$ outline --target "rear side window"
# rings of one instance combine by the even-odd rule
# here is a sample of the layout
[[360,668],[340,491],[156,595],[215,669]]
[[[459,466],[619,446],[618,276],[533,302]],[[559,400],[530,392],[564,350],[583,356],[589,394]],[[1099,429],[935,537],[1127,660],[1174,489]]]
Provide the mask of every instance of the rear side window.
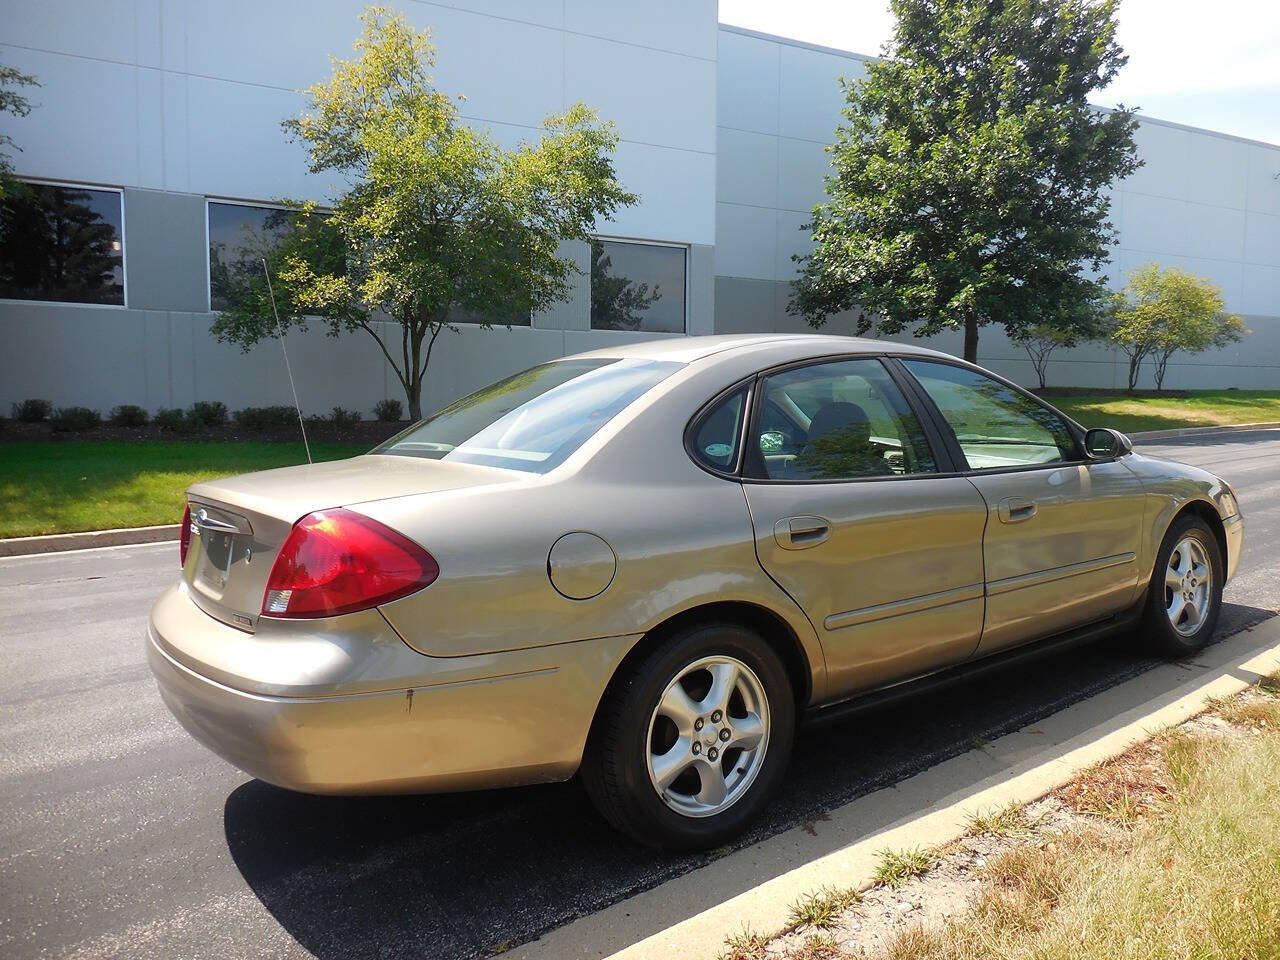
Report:
[[715,471],[731,471],[736,468],[741,434],[741,424],[745,406],[746,388],[744,387],[722,399],[702,415],[694,429],[691,441],[692,453],[699,462]]
[[412,456],[487,465],[538,473],[547,472],[562,462],[616,415],[683,364],[677,362],[631,359],[594,358],[558,361],[537,366],[496,383],[454,403],[375,448],[371,453]]

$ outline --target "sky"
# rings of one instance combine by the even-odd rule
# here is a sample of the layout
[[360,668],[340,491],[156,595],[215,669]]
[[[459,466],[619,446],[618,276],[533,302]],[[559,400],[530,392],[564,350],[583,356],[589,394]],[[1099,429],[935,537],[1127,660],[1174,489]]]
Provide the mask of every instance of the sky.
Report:
[[[1101,106],[1134,106],[1144,115],[1280,145],[1280,0],[1120,0],[1118,36],[1130,60],[1115,80],[1092,99]],[[893,19],[884,0],[719,0],[720,22],[865,54],[878,54],[892,33]]]

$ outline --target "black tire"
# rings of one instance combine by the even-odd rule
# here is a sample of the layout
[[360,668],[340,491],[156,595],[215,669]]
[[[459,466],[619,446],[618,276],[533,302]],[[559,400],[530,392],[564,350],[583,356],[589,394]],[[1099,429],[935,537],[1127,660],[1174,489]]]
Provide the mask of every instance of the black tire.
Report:
[[[676,631],[617,678],[597,716],[582,767],[582,781],[596,807],[614,827],[642,843],[674,851],[692,851],[720,846],[758,817],[782,781],[790,756],[796,725],[795,697],[788,673],[776,651],[754,631],[734,623],[708,623]],[[730,657],[749,667],[762,687],[769,711],[768,736],[760,767],[742,793],[723,811],[705,816],[688,816],[673,808],[659,793],[649,775],[650,721],[669,683],[705,657]],[[730,759],[726,749],[724,764]]]
[[[1205,521],[1198,516],[1186,514],[1176,519],[1166,534],[1157,555],[1148,592],[1141,631],[1146,647],[1156,654],[1171,659],[1185,658],[1203,649],[1213,635],[1220,613],[1222,592],[1225,579],[1225,564],[1220,543]],[[1211,569],[1207,611],[1196,628],[1181,632],[1173,626],[1168,613],[1172,591],[1166,584],[1165,575],[1176,548],[1188,538],[1199,543]]]

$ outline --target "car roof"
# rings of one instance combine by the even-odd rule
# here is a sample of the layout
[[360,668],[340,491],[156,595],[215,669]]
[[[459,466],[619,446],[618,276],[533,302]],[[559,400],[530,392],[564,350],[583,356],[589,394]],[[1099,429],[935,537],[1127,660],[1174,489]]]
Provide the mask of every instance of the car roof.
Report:
[[708,336],[670,336],[649,340],[641,340],[577,354],[573,358],[623,358],[665,360],[689,363],[715,355],[752,348],[776,346],[793,355],[800,347],[802,353],[819,356],[837,353],[907,353],[940,357],[948,355],[936,350],[892,341],[834,335],[801,333],[793,334],[718,335]]

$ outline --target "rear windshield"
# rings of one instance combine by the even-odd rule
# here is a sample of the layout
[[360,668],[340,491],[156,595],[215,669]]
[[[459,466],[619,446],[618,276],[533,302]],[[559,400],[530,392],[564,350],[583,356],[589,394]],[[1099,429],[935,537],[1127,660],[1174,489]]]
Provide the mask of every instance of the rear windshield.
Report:
[[486,465],[542,473],[560,464],[619,412],[682,365],[672,361],[596,358],[558,361],[540,365],[496,383],[454,403],[375,448],[371,453],[413,456]]

